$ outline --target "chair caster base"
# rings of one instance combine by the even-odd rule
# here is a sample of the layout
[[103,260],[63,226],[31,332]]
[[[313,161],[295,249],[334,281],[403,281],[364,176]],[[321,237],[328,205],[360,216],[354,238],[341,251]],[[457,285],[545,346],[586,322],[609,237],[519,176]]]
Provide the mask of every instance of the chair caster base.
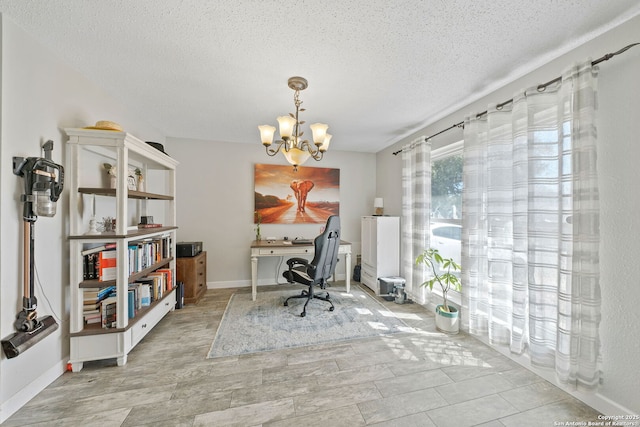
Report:
[[307,316],[306,315],[306,312],[302,312],[300,316],[303,317]]
[[329,311],[334,311],[334,307],[333,306],[329,308]]

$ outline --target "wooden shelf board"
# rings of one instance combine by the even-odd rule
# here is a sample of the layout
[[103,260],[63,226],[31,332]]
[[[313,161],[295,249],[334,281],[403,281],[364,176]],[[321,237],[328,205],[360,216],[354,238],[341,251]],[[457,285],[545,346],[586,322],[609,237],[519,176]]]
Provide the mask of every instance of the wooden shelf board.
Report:
[[111,240],[121,238],[132,238],[141,237],[152,234],[156,233],[160,233],[168,231],[177,229],[177,226],[163,226],[165,227],[148,228],[142,229],[130,230],[125,234],[117,234],[114,232],[103,232],[99,234],[93,235],[89,235],[85,234],[81,235],[72,235],[68,236],[69,239],[73,239],[100,240]]
[[[128,198],[133,199],[139,199],[162,200],[172,200],[175,198],[173,196],[130,190],[128,190]],[[78,188],[78,193],[88,194],[92,194],[104,196],[109,196],[116,197],[116,189],[106,188],[87,187]]]
[[133,319],[129,319],[127,326],[123,328],[103,328],[97,324],[84,325],[83,331],[70,333],[70,337],[86,336],[103,334],[118,333],[125,332],[135,325],[147,312],[159,304],[173,292],[175,291],[175,287],[162,296],[160,300],[154,302],[149,306],[140,308]]

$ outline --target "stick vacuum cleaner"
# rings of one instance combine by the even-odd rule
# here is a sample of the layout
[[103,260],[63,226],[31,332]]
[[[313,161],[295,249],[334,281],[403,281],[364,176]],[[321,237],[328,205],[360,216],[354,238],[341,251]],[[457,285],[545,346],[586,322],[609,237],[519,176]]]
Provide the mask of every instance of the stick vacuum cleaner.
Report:
[[46,158],[34,157],[13,157],[13,173],[24,178],[25,186],[25,194],[21,195],[21,200],[24,204],[23,215],[23,265],[24,269],[23,280],[23,310],[18,313],[14,322],[16,332],[1,341],[2,347],[7,358],[13,358],[30,348],[57,329],[58,325],[53,317],[49,315],[37,318],[37,300],[34,295],[34,227],[38,216],[54,217],[56,210],[56,203],[63,189],[64,171],[63,167],[51,161],[51,152],[53,148],[53,141],[48,140],[43,146]]

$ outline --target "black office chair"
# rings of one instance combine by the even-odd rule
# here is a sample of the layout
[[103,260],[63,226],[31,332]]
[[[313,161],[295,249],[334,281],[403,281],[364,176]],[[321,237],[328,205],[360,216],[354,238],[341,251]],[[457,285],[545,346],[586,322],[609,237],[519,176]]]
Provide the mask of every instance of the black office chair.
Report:
[[308,303],[313,299],[318,299],[328,302],[331,306],[328,311],[334,311],[334,306],[327,291],[324,297],[314,293],[314,286],[324,290],[327,285],[327,279],[334,274],[335,268],[338,261],[338,253],[340,242],[340,219],[338,215],[328,217],[324,232],[315,238],[314,243],[315,254],[313,259],[309,262],[308,260],[300,258],[292,258],[287,261],[289,269],[282,274],[290,284],[296,282],[308,286],[308,290],[303,290],[301,294],[289,297],[284,303],[284,306],[288,306],[289,299],[302,298],[307,299],[300,317],[305,317]]

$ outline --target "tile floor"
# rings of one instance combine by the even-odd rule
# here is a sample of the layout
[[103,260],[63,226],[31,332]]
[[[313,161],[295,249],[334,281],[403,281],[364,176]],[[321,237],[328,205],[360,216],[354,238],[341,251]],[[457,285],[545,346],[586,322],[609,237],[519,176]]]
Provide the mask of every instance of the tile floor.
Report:
[[[6,421],[2,426],[262,426],[266,427],[299,426],[439,426],[552,426],[557,422],[597,420],[597,412],[473,338],[464,334],[449,336],[435,332],[433,315],[417,304],[398,304],[379,300],[419,332],[343,342],[309,348],[293,349],[218,359],[205,359],[231,293],[249,290],[209,290],[199,303],[171,313],[131,352],[125,366],[117,367],[114,360],[85,363],[82,372],[64,374]],[[313,316],[320,305],[308,310],[308,316]]]

